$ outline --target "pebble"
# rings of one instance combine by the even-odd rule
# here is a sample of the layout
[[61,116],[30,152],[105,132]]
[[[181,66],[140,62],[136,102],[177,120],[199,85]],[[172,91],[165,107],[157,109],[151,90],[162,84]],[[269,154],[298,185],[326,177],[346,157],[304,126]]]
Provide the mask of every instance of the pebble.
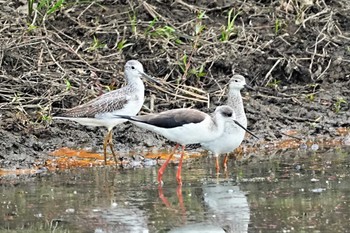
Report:
[[320,179],[313,178],[309,181],[314,182],[318,182],[319,180]]
[[67,213],[75,213],[75,209],[71,208],[69,208],[64,211]]
[[321,193],[327,189],[323,188],[314,188],[316,189],[312,189],[311,192],[316,193]]
[[319,149],[319,145],[318,144],[314,144],[310,147],[312,148],[310,149],[315,151]]
[[155,166],[157,163],[157,161],[152,159],[145,159],[144,162],[144,166]]

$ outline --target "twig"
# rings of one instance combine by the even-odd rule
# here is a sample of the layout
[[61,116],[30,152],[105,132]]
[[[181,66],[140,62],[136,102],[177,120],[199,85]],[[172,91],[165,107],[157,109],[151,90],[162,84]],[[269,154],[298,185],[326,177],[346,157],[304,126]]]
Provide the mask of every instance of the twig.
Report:
[[265,86],[267,86],[269,82],[270,82],[272,77],[270,78],[269,79],[269,75],[270,77],[272,72],[283,59],[278,59],[272,67],[265,76],[265,77],[262,83],[265,83]]

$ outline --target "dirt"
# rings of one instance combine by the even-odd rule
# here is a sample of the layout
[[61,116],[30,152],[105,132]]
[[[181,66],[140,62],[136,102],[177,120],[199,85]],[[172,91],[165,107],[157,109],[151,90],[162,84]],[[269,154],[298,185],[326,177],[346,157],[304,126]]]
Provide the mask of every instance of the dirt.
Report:
[[[263,148],[266,143],[273,143],[288,138],[287,134],[301,139],[299,142],[336,139],[345,145],[349,145],[350,110],[350,7],[347,0],[297,1],[129,1],[106,1],[83,3],[67,0],[62,7],[48,15],[50,7],[41,7],[36,14],[29,16],[26,3],[18,0],[1,2],[0,10],[0,168],[18,168],[38,166],[50,158],[50,153],[62,147],[77,147],[102,152],[102,145],[105,129],[82,126],[73,122],[51,121],[50,116],[55,112],[81,104],[111,89],[116,89],[123,85],[122,72],[125,62],[130,59],[139,59],[143,64],[147,73],[157,77],[164,85],[146,84],[145,105],[141,113],[155,112],[181,107],[194,107],[210,113],[216,106],[225,103],[226,84],[234,72],[244,75],[255,90],[243,92],[245,107],[249,121],[248,128],[261,138],[258,142],[250,137],[244,141],[244,146],[252,146],[257,144]],[[161,147],[170,144],[161,137],[137,128],[129,124],[118,125],[114,131],[115,150],[124,150],[138,148]],[[228,14],[232,8],[232,16],[238,13],[227,41],[221,41],[221,35],[227,22]],[[205,11],[203,19],[197,16]],[[195,27],[204,29],[196,32]],[[151,99],[155,102],[152,108]]]

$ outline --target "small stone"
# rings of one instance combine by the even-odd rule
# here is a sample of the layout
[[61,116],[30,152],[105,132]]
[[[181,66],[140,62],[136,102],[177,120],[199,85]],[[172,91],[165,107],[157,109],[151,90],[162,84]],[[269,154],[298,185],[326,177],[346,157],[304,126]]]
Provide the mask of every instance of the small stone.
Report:
[[319,149],[319,145],[317,144],[313,144],[311,147],[311,149],[315,151]]
[[75,213],[75,209],[71,208],[69,208],[64,211],[67,213]]

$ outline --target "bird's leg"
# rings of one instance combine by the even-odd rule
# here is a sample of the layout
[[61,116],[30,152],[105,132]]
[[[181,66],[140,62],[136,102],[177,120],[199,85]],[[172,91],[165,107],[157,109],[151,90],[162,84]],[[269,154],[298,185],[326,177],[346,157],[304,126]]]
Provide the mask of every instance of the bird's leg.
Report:
[[163,190],[160,184],[158,187],[158,193],[159,197],[163,203],[164,203],[167,208],[171,208],[171,205],[168,200],[164,195]]
[[224,158],[223,164],[224,170],[225,171],[227,171],[227,166],[228,158],[228,154],[226,154]]
[[107,164],[107,146],[108,142],[109,132],[108,132],[104,139],[103,147],[104,153],[104,162],[106,166]]
[[172,154],[170,155],[169,156],[165,163],[164,163],[158,171],[158,182],[160,186],[162,183],[162,176],[169,162],[176,151],[179,145],[177,143],[175,147],[175,148]]
[[177,171],[176,178],[177,181],[180,186],[182,185],[182,180],[181,176],[182,164],[184,155],[184,151],[185,147],[183,144],[182,149],[181,155]]
[[220,171],[219,160],[219,156],[218,156],[214,159],[216,159],[216,173],[218,174]]
[[108,143],[110,147],[111,151],[113,155],[116,166],[117,166],[118,163],[114,149],[113,145],[114,146],[112,139],[113,133],[113,132],[111,129],[109,132]]
[[176,190],[177,195],[179,203],[180,208],[182,212],[183,220],[185,220],[186,216],[185,218],[186,214],[186,211],[183,200],[182,191],[182,186],[180,185],[179,184]]

